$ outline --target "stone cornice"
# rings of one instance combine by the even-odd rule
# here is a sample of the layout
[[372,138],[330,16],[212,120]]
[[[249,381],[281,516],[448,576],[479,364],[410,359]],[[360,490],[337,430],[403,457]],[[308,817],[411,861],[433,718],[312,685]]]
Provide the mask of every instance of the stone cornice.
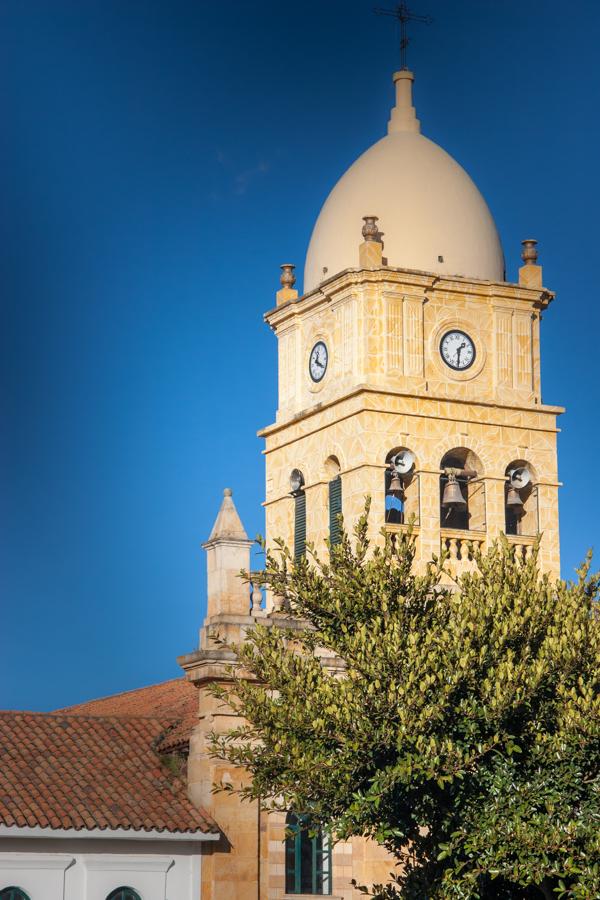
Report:
[[[541,404],[527,406],[488,401],[474,401],[469,398],[450,397],[431,393],[417,393],[408,391],[394,390],[380,386],[361,384],[354,387],[344,394],[326,402],[316,404],[310,408],[303,410],[282,422],[274,423],[258,431],[257,436],[264,438],[270,437],[293,425],[307,420],[326,410],[351,399],[368,394],[390,395],[400,398],[408,398],[424,401],[442,402],[450,404],[456,404],[466,407],[474,406],[554,416],[560,415],[565,411],[564,407]],[[377,407],[370,407],[365,403],[358,408],[354,407],[349,411],[348,416],[354,414],[358,411],[368,411],[387,412]],[[557,431],[556,426],[543,428],[539,430]],[[409,410],[401,411],[407,415],[416,415]],[[390,413],[398,414],[399,410],[389,410]],[[322,426],[317,425],[314,430],[318,430]],[[441,415],[435,418],[446,418]]]
[[392,267],[384,267],[377,269],[347,269],[335,276],[321,283],[319,287],[295,300],[288,300],[280,306],[269,310],[264,315],[265,320],[274,331],[299,314],[303,314],[324,303],[332,302],[338,294],[352,287],[358,288],[366,285],[390,283],[400,285],[409,285],[420,290],[425,295],[433,291],[440,291],[501,300],[521,301],[541,310],[545,309],[555,297],[554,293],[544,288],[528,288],[522,285],[506,282],[494,282],[467,278],[460,276],[442,276],[416,270],[404,269]]

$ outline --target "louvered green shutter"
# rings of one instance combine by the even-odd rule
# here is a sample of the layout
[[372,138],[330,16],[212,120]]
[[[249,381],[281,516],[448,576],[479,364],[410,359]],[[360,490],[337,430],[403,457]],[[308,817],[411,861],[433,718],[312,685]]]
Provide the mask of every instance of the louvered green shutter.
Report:
[[306,496],[304,491],[300,491],[295,496],[294,544],[294,556],[296,560],[304,556],[306,551]]
[[339,517],[342,512],[342,486],[341,477],[337,476],[336,478],[329,482],[329,518],[330,538],[331,544],[336,544],[340,542],[341,538],[341,530]]

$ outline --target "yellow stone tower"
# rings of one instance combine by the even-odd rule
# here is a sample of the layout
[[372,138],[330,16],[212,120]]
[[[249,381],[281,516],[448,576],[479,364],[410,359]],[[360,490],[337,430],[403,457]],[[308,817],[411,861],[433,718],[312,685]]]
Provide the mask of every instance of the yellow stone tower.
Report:
[[524,241],[518,285],[506,282],[501,244],[489,208],[466,172],[444,151],[422,135],[412,102],[413,73],[403,70],[395,74],[396,100],[386,136],[360,157],[333,189],[316,222],[306,261],[303,297],[293,290],[293,267],[285,264],[276,307],[264,316],[278,338],[279,404],[275,423],[260,432],[266,441],[266,534],[269,541],[281,536],[301,553],[304,538],[322,547],[340,507],[349,527],[361,513],[367,494],[372,498],[371,527],[375,535],[384,524],[391,530],[404,528],[412,517],[417,538],[417,558],[422,564],[445,547],[456,568],[471,565],[473,552],[504,531],[524,556],[541,532],[541,565],[550,572],[559,572],[556,434],[558,408],[542,404],[540,378],[540,318],[554,295],[543,287],[535,240]]
[[[444,151],[422,135],[412,102],[413,73],[403,70],[395,74],[396,98],[386,136],[361,156],[335,186],[317,219],[306,259],[303,296],[298,296],[292,264],[284,264],[276,306],[264,316],[278,338],[279,398],[276,421],[261,432],[266,442],[266,533],[269,543],[281,537],[301,555],[310,540],[322,552],[325,538],[338,539],[340,510],[349,528],[363,511],[366,495],[372,498],[370,526],[375,537],[383,527],[396,532],[413,524],[420,567],[444,548],[455,571],[473,566],[473,552],[503,532],[525,558],[541,533],[541,564],[549,573],[559,573],[556,417],[563,410],[542,404],[540,378],[540,317],[554,296],[543,287],[535,240],[524,241],[518,285],[506,282],[502,248],[489,207],[465,171]],[[212,792],[215,781],[243,784],[246,775],[210,755],[210,734],[232,729],[236,717],[211,695],[211,685],[227,683],[236,656],[214,638],[238,644],[255,624],[300,626],[239,578],[240,569],[250,569],[250,544],[228,488],[207,544],[208,607],[198,649],[178,660],[188,679],[199,688],[198,722],[190,740],[188,780],[190,798],[213,816],[222,831],[221,841],[203,845],[201,900],[289,900],[326,894],[334,900],[359,900],[350,879],[366,884],[386,881],[394,863],[377,844],[360,838],[321,848],[319,878],[304,888],[302,854],[286,836],[286,815],[265,813],[257,803],[241,803],[236,794]]]

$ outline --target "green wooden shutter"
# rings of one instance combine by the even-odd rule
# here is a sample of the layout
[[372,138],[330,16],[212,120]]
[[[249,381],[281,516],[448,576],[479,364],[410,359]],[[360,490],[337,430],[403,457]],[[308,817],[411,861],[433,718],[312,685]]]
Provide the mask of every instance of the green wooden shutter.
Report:
[[321,829],[311,835],[311,820],[305,816],[298,817],[293,813],[289,813],[286,819],[285,860],[285,893],[292,895],[296,894],[321,896],[331,894],[331,849],[329,837],[325,838]]
[[341,528],[339,516],[342,514],[342,487],[341,476],[338,476],[329,482],[329,518],[330,540],[331,544],[336,544],[340,542],[341,538]]
[[297,560],[304,556],[306,551],[306,496],[303,490],[295,494],[294,542],[294,557]]

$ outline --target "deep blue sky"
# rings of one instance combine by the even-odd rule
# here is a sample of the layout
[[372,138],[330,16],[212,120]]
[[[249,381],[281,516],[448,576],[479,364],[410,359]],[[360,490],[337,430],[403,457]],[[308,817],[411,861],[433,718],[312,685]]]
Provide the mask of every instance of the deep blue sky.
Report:
[[[312,225],[329,189],[358,154],[383,134],[393,97],[391,74],[398,64],[393,23],[372,14],[369,0],[211,3],[200,0],[3,0],[0,9],[0,346],[1,410],[0,485],[1,707],[47,709],[177,676],[176,656],[195,648],[205,604],[203,541],[209,533],[224,486],[230,485],[250,536],[262,530],[263,462],[255,430],[273,420],[276,398],[275,341],[261,317],[273,304],[280,262],[295,261],[301,270]],[[559,294],[543,322],[543,390],[545,402],[567,405],[560,448],[563,573],[569,576],[589,545],[600,544],[597,491],[599,288],[598,176],[600,3],[551,0],[492,2],[426,0],[435,24],[416,28],[409,61],[417,73],[416,102],[424,133],[447,149],[469,171],[492,207],[505,247],[509,279],[515,280],[522,237],[538,237],[546,284]]]

